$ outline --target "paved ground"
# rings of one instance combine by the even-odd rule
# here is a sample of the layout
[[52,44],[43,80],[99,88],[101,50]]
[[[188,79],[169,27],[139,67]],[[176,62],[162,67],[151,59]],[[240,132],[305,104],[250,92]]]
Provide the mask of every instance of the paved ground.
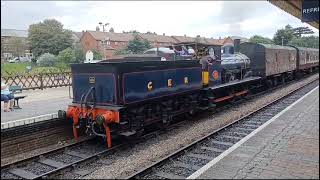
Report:
[[259,178],[257,179],[290,178],[296,178],[319,179],[319,88],[317,90],[305,97],[305,98],[275,120],[228,155],[209,168],[198,177],[200,179],[237,179],[241,178],[252,179]]
[[[22,95],[27,95],[27,97],[19,101],[20,107],[23,109],[16,109],[11,112],[3,112],[3,102],[1,102],[1,123],[32,117],[41,115],[45,114],[56,113],[60,109],[66,109],[67,105],[72,102],[69,98],[69,87],[60,87],[58,88],[50,88],[42,90],[31,90],[23,91]],[[72,89],[70,89],[72,94]]]

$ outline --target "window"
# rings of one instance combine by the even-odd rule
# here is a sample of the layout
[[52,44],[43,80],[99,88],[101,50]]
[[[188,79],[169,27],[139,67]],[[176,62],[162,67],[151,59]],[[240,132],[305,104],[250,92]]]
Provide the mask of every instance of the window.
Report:
[[118,46],[118,42],[114,42],[116,46],[117,44]]

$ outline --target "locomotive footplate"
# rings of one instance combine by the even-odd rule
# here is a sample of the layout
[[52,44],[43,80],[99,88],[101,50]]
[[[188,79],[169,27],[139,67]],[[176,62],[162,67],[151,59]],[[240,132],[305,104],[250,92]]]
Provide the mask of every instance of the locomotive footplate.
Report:
[[249,83],[260,80],[262,78],[260,77],[249,77],[241,80],[237,80],[223,84],[215,86],[211,86],[204,89],[211,90],[216,90],[225,88],[238,85],[243,84]]

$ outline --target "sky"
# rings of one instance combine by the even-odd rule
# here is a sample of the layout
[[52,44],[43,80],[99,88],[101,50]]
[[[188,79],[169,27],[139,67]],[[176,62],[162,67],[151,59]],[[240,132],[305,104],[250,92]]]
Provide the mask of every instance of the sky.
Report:
[[311,26],[283,11],[277,7],[266,1],[1,1],[1,29],[16,29],[27,30],[30,24],[38,23],[46,19],[55,19],[61,22],[64,26],[64,28],[79,32],[84,30],[95,30],[99,22],[110,24],[105,28],[108,30],[112,27],[117,32],[136,30],[140,32],[155,32],[158,34],[195,36],[199,35],[202,37],[215,38],[231,36],[240,36],[249,38],[254,35],[260,35],[266,37],[272,38],[277,29],[283,28],[285,25],[289,24],[293,27],[305,26],[309,27],[318,35],[319,31]]

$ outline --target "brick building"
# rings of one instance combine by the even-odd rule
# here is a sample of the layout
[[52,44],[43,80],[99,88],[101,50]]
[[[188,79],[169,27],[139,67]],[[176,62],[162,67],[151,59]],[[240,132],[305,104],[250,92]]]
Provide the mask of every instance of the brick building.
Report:
[[[134,33],[117,33],[111,32],[91,31],[87,31],[82,34],[80,41],[83,46],[85,53],[89,50],[96,50],[103,54],[104,58],[108,58],[113,56],[115,51],[121,49],[125,48],[128,44],[129,41],[134,39]],[[222,39],[217,39],[201,37],[200,36],[194,37],[190,37],[185,35],[183,36],[173,36],[159,35],[152,33],[138,33],[138,38],[145,39],[149,41],[153,47],[169,46],[173,44],[184,43],[193,43],[197,42],[198,43],[218,45],[223,45],[227,43],[233,43],[233,39],[229,37]]]
[[30,54],[30,49],[28,45],[27,39],[28,35],[28,31],[26,30],[6,29],[1,29],[1,59],[3,60],[7,60],[14,57],[23,56],[32,56],[32,54]]
[[129,41],[134,39],[134,37],[132,33],[115,33],[111,32],[91,31],[86,31],[81,38],[80,41],[86,53],[89,50],[96,50],[103,54],[105,58],[113,56],[113,54],[116,50],[125,48],[128,44]]
[[173,37],[169,36],[165,36],[165,34],[161,35],[159,35],[151,33],[141,33],[139,34],[138,35],[138,36],[149,41],[151,44],[151,46],[155,47],[160,46],[158,47],[163,46],[169,46],[177,42]]

